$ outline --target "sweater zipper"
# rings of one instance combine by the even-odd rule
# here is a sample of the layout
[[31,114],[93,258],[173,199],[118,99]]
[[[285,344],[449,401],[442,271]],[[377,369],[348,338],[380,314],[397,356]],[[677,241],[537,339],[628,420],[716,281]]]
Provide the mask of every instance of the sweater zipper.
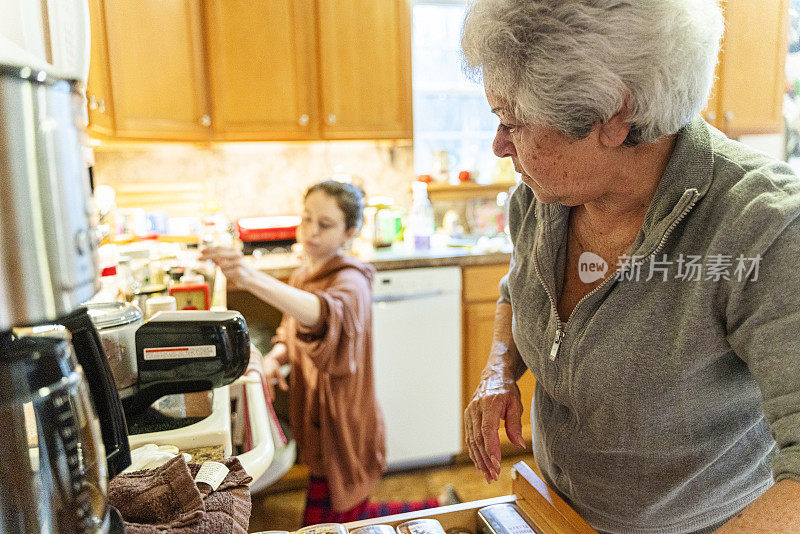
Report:
[[[606,285],[610,281],[616,278],[619,271],[630,264],[627,263],[617,269],[599,285],[578,301],[566,323],[562,323],[557,309],[556,302],[550,291],[544,281],[539,269],[538,262],[534,260],[534,266],[537,276],[547,295],[556,318],[556,324],[557,328],[549,356],[549,361],[555,361],[564,338],[566,334],[566,328],[571,318],[579,306],[586,300]],[[699,192],[695,191],[690,202],[673,221],[662,236],[656,248],[650,253],[637,262],[633,262],[633,264],[642,263],[648,260],[656,254],[663,248],[671,234],[678,225],[694,207],[700,196]]]

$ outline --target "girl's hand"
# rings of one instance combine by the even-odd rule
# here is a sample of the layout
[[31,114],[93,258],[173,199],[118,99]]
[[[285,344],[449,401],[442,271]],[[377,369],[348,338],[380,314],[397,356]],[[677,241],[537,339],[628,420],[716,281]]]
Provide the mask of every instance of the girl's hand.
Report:
[[274,384],[277,383],[281,390],[286,391],[288,390],[288,384],[281,371],[282,364],[268,353],[262,360],[262,368],[270,397],[274,402],[275,396],[275,391]]
[[246,289],[249,283],[253,281],[258,273],[246,263],[244,256],[240,250],[236,248],[220,247],[208,247],[201,251],[200,261],[210,260],[220,267],[226,279],[229,289]]
[[470,457],[477,469],[482,471],[488,483],[498,479],[500,471],[500,450],[499,431],[500,419],[505,420],[506,432],[511,442],[521,447],[525,446],[521,430],[521,418],[523,410],[520,392],[515,380],[496,369],[487,366],[483,373],[481,381],[464,413],[465,437]]

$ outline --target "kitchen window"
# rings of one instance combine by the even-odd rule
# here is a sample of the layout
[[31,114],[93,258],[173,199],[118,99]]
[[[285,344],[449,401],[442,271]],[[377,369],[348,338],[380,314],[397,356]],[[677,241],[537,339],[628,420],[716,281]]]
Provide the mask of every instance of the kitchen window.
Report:
[[416,174],[429,174],[433,171],[432,158],[433,151],[448,150],[450,174],[456,174],[461,170],[478,171],[477,181],[484,183],[490,182],[498,158],[493,155],[491,146],[499,120],[492,114],[485,97],[482,85],[468,79],[462,70],[462,58],[460,50],[460,38],[466,7],[466,0],[416,0],[413,6],[412,47],[412,74],[414,121],[414,165]]

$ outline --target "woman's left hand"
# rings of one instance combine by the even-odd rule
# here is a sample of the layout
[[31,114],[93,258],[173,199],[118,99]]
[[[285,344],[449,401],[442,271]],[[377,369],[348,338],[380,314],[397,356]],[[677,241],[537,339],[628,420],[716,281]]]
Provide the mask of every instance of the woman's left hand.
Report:
[[247,289],[257,276],[257,272],[246,263],[244,256],[239,249],[226,247],[208,247],[201,251],[200,261],[210,260],[220,267],[226,279],[229,288],[234,289]]

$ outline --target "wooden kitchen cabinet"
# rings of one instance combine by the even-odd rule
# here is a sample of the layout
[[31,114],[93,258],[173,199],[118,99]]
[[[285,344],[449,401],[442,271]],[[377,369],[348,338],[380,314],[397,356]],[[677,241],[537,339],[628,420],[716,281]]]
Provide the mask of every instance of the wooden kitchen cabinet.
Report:
[[788,0],[770,0],[759,2],[748,0],[723,0],[721,4],[724,10],[726,27],[717,72],[717,79],[704,114],[707,121],[733,138],[746,134],[780,133],[784,128],[782,107],[785,79],[784,67],[787,50]]
[[87,101],[89,125],[90,132],[104,136],[113,135],[114,131],[110,82],[108,75],[108,65],[105,16],[104,9],[104,0],[89,0],[90,25],[92,29],[90,57],[90,67],[87,85]]
[[[496,265],[466,266],[462,269],[463,307],[463,405],[465,409],[479,383],[482,370],[486,365],[492,342],[494,326],[494,317],[499,296],[499,280],[508,272],[508,264],[494,264]],[[518,384],[520,389],[523,407],[522,425],[523,437],[527,440],[531,440],[532,436],[530,417],[531,404],[535,383],[533,375],[527,371]],[[501,443],[509,443],[505,431],[501,430]]]
[[168,2],[157,0],[105,0],[105,16],[109,71],[114,108],[115,136],[126,138],[181,140],[205,140],[209,138],[211,121],[209,110],[203,41],[201,4],[195,0],[172,0]]
[[328,139],[367,138],[412,138],[411,87],[411,10],[409,0],[322,0],[317,3],[318,15],[320,93],[322,120],[322,137]]
[[319,136],[319,119],[316,77],[315,18],[314,3],[306,0],[211,0],[206,3],[207,41],[214,124],[214,136],[219,139],[244,140],[272,139],[277,140],[311,139]]
[[[91,0],[97,5],[104,5],[92,19],[93,66],[89,84],[100,88],[105,79],[113,98],[103,99],[109,112],[104,117],[90,111],[90,130],[105,136],[150,140],[215,141],[411,138],[410,0],[205,0],[175,0],[167,3],[156,0]],[[113,101],[113,115],[107,104]]]

